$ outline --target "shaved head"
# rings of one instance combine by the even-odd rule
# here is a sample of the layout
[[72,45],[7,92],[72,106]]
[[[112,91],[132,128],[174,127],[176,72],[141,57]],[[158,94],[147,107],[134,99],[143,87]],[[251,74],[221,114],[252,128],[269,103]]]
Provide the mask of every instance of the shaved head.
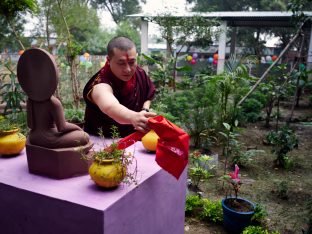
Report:
[[127,51],[133,48],[135,48],[135,44],[129,38],[125,37],[115,37],[108,43],[107,48],[107,52],[109,57],[112,58],[114,55],[114,48],[116,48],[122,51]]

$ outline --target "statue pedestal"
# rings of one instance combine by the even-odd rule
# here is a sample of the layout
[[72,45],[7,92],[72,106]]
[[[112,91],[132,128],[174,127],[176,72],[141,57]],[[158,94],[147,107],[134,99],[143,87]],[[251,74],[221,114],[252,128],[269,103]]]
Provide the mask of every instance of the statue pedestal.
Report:
[[[25,150],[18,156],[14,158],[0,158],[0,221],[1,233],[20,234],[44,233],[49,234],[61,233],[72,234],[147,234],[184,234],[184,212],[186,189],[186,169],[178,181],[171,175],[159,167],[155,161],[155,154],[147,154],[140,141],[138,142],[126,150],[130,152],[134,150],[137,161],[138,173],[138,185],[121,185],[117,189],[108,191],[98,188],[93,182],[88,175],[59,180],[32,174],[28,172]],[[96,149],[98,138],[91,137]]]
[[93,144],[91,141],[85,146],[68,148],[50,149],[30,144],[28,139],[26,145],[26,150],[29,172],[46,176],[58,179],[62,179],[67,178],[74,176],[86,174],[88,173],[88,168],[90,163],[82,159],[82,152],[88,152],[92,148]]

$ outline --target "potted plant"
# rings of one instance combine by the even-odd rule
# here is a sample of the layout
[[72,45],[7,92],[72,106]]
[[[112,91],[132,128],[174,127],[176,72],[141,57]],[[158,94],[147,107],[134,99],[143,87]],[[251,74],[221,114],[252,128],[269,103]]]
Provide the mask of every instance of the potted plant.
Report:
[[65,119],[69,122],[77,125],[82,128],[84,124],[84,110],[77,108],[79,109],[73,108],[69,108],[64,110]]
[[241,182],[239,176],[239,167],[235,163],[235,171],[221,177],[228,183],[235,193],[235,197],[229,196],[228,195],[229,190],[226,191],[226,197],[222,201],[223,216],[223,220],[224,226],[226,230],[230,231],[230,233],[241,233],[245,227],[249,226],[251,222],[251,219],[254,214],[255,210],[255,205],[251,202],[243,198],[237,196],[241,185]]
[[[89,169],[89,173],[92,179],[95,183],[97,185],[104,188],[114,188],[118,186],[121,182],[128,184],[136,183],[137,168],[136,161],[134,154],[130,152],[126,153],[125,150],[118,149],[118,144],[115,140],[119,138],[119,134],[116,126],[112,126],[112,136],[113,142],[109,146],[105,145],[105,147],[99,151],[94,151],[89,154],[84,156],[85,159],[93,161]],[[99,134],[101,138],[105,138],[100,130]],[[132,171],[128,166],[132,165]]]
[[22,134],[19,132],[19,128],[17,126],[7,119],[1,116],[0,121],[0,155],[16,155],[20,153],[24,148],[26,143],[26,137]]

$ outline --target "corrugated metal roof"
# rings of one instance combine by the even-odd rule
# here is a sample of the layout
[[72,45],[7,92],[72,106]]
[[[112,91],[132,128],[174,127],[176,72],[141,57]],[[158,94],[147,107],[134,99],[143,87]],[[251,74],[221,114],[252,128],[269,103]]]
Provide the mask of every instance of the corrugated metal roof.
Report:
[[[256,26],[265,27],[287,27],[294,26],[291,24],[292,12],[268,11],[229,11],[227,12],[209,12],[205,13],[201,12],[196,12],[174,13],[159,13],[155,12],[153,13],[145,13],[129,15],[129,17],[154,18],[152,17],[190,17],[199,16],[207,18],[215,18],[227,21],[229,26],[245,26],[258,27]],[[312,17],[312,11],[307,11],[303,13],[307,16]]]

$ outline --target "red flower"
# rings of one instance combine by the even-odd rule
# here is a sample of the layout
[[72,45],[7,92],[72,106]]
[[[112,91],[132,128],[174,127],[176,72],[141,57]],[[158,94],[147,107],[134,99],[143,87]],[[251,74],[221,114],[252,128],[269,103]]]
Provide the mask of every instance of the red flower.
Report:
[[229,174],[232,180],[236,182],[237,183],[241,182],[240,181],[239,176],[239,168],[237,164],[235,164],[235,168],[234,172],[230,172]]

